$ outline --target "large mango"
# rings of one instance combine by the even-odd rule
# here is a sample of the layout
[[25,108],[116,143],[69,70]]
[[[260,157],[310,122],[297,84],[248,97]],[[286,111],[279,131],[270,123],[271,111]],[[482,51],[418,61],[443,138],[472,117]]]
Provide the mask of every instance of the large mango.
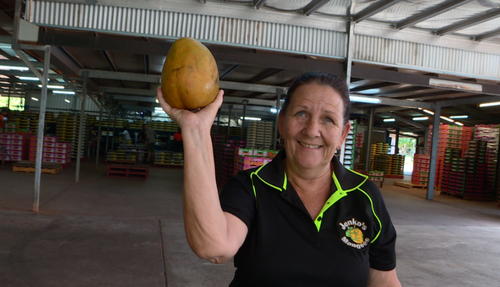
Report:
[[219,89],[219,78],[217,65],[213,56],[206,46],[194,39],[190,38],[181,38],[176,40],[170,49],[164,64],[161,77],[161,87],[165,100],[170,106],[181,109],[195,109],[204,107],[214,101]]

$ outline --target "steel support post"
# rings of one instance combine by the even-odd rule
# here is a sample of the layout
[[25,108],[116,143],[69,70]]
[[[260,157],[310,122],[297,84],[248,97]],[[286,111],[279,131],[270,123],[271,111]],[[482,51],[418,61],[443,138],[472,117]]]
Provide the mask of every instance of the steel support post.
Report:
[[39,210],[40,187],[41,175],[41,169],[42,165],[44,130],[45,118],[47,95],[47,91],[48,77],[50,65],[50,46],[46,46],[44,53],[44,61],[43,76],[41,77],[42,83],[42,92],[40,101],[39,120],[38,126],[37,145],[35,168],[34,198],[33,205],[33,212],[38,212]]
[[114,150],[114,145],[116,134],[116,122],[117,112],[115,112],[114,115],[113,131],[113,135],[111,145],[112,145],[111,149]]
[[372,138],[373,129],[374,119],[374,115],[375,113],[374,108],[371,108],[369,113],[368,128],[367,135],[366,150],[365,155],[366,153],[365,162],[365,170],[368,171],[370,170],[370,154],[371,150],[370,149]]
[[346,65],[346,85],[349,91],[350,87],[352,68],[352,59],[354,47],[354,43],[354,38],[353,33],[354,35],[354,30],[355,22],[351,20],[351,21],[347,23],[347,31],[346,31],[348,36],[347,43],[346,52],[347,50]]
[[429,126],[427,126],[425,127],[424,142],[424,149],[423,153],[426,154],[430,153],[429,152],[428,140],[429,138]]
[[228,121],[227,131],[227,135],[229,138],[230,134],[230,128],[231,116],[233,105],[229,105]]
[[439,138],[440,120],[441,106],[440,102],[436,102],[434,112],[433,126],[432,135],[432,140],[430,157],[429,176],[428,180],[427,199],[429,200],[433,199],[434,190],[436,174],[437,162],[438,148]]
[[398,129],[400,128],[396,129],[396,133],[395,146],[395,154],[399,154],[399,139],[400,129]]
[[11,89],[13,88],[11,84],[11,88],[10,86],[8,93],[8,99],[7,106],[10,110],[10,103],[11,93]]
[[104,101],[104,93],[101,94],[101,99],[99,109],[99,116],[98,135],[97,145],[96,156],[96,167],[98,166],[99,160],[99,155],[101,139],[102,120],[103,109]]
[[85,109],[85,102],[87,91],[87,86],[88,74],[84,72],[83,77],[83,88],[81,100],[80,118],[79,127],[78,139],[77,150],[76,174],[75,178],[75,182],[79,182],[80,173],[81,161],[81,156],[83,155],[83,151],[81,150],[83,145],[83,140],[84,135],[83,130],[84,115]]
[[249,101],[247,100],[243,100],[243,116],[241,128],[240,137],[241,140],[244,140],[244,132],[246,112],[247,105]]
[[274,128],[273,137],[273,150],[276,150],[276,141],[278,137],[279,125],[279,115],[281,107],[281,95],[284,94],[284,90],[282,89],[277,89],[276,91],[277,95],[276,104],[276,112]]
[[107,154],[109,149],[108,145],[109,141],[110,125],[111,111],[112,110],[108,109],[107,127],[106,146],[106,156]]

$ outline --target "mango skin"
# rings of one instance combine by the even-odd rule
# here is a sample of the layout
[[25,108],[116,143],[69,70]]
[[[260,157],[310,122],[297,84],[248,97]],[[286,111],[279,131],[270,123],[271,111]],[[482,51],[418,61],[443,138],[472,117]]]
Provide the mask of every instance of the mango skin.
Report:
[[165,99],[168,104],[174,108],[191,110],[204,107],[213,102],[217,95],[219,88],[219,77],[217,65],[213,56],[206,46],[194,39],[185,37],[176,40],[170,49],[163,66],[161,78],[161,88]]

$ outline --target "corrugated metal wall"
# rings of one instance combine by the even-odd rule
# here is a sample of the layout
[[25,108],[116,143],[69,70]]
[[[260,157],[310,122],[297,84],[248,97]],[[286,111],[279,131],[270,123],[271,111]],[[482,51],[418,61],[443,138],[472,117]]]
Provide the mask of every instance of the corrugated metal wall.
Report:
[[[107,32],[134,35],[164,37],[168,38],[191,37],[209,42],[317,55],[342,58],[346,58],[346,33],[338,31],[309,27],[296,26],[268,21],[247,20],[225,17],[136,8],[41,1],[33,1],[30,21],[41,26],[49,26]],[[384,65],[406,65],[418,69],[430,69],[479,77],[500,78],[500,54],[494,54],[391,39],[366,35],[355,35],[354,60],[368,61]]]
[[[49,111],[60,112],[71,111],[75,110],[80,113],[81,106],[81,102],[79,98],[74,95],[49,94],[47,97],[46,108]],[[40,92],[27,92],[26,104],[28,105],[30,110],[34,111],[38,111],[40,106],[40,101],[36,101],[31,98],[34,97],[40,99],[41,95]],[[89,113],[92,112],[98,112],[99,108],[88,96],[85,101],[85,111]],[[70,101],[70,103],[66,102],[66,99]]]
[[296,52],[333,57],[344,57],[345,53],[346,39],[345,33],[329,30],[276,23],[215,16],[202,15],[165,11],[159,11],[147,9],[66,3],[43,1],[34,1],[31,22],[43,26],[48,26],[83,29],[88,30],[146,36],[152,36],[172,38],[191,37],[203,41],[266,49]]
[[500,78],[500,55],[435,46],[425,44],[374,37],[363,35],[356,35],[355,39],[354,58],[360,60],[395,65],[412,66],[463,74],[495,78]]

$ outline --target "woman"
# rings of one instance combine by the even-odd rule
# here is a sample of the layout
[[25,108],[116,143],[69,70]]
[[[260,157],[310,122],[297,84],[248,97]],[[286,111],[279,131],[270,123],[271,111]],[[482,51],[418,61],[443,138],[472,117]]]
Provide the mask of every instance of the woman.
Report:
[[241,172],[226,186],[219,199],[216,184],[210,130],[217,112],[222,103],[222,90],[214,102],[197,113],[171,108],[164,100],[159,89],[158,98],[163,109],[182,127],[185,151],[184,206],[185,229],[189,245],[198,256],[216,263],[223,263],[234,256],[237,270],[231,286],[400,286],[395,269],[395,247],[396,234],[378,188],[364,176],[345,169],[333,155],[342,145],[351,126],[348,120],[350,102],[347,88],[341,79],[330,74],[310,72],[298,77],[290,88],[279,116],[279,130],[284,142],[285,150],[280,152],[272,162],[260,168]]

